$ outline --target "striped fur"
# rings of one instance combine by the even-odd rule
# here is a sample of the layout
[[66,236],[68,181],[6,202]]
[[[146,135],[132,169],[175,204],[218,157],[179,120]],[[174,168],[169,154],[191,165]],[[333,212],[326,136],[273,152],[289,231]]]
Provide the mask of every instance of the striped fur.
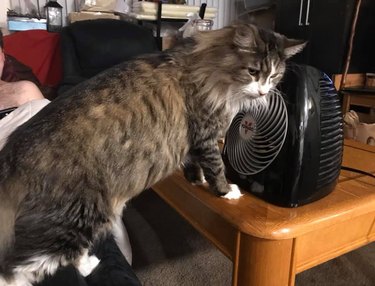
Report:
[[271,82],[269,89],[273,89],[285,71],[285,59],[293,53],[285,53],[290,46],[299,49],[300,43],[288,41],[285,37],[247,25],[239,25],[201,34],[168,52],[146,56],[119,65],[81,84],[72,90],[56,99],[13,133],[0,153],[0,285],[17,285],[23,281],[21,285],[41,280],[46,272],[53,273],[57,267],[70,263],[77,265],[96,239],[110,229],[121,205],[158,181],[170,174],[185,161],[185,173],[191,181],[202,180],[203,173],[213,192],[225,195],[230,189],[224,177],[224,170],[216,140],[224,134],[234,114],[252,100],[263,102],[257,88],[248,88],[252,83],[255,87],[266,78]]

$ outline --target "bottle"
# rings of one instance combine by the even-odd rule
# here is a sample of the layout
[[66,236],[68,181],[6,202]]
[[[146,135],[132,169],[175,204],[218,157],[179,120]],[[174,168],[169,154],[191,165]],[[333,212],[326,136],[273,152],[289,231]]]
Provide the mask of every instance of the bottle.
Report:
[[212,29],[213,24],[213,20],[207,19],[194,19],[192,24],[195,30],[200,31],[208,31]]

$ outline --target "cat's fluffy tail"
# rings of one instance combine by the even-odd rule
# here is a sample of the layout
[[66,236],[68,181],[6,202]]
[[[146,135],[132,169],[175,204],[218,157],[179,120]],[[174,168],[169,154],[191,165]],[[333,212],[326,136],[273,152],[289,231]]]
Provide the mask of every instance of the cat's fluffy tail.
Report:
[[8,207],[0,203],[0,259],[0,271],[3,272],[5,271],[5,261],[4,261],[8,253],[12,248],[12,246],[14,238],[14,229],[15,211]]
[[11,200],[11,195],[6,193],[6,191],[3,186],[0,185],[0,275],[4,275],[8,271],[7,267],[6,258],[13,247],[14,237],[14,228],[16,213],[15,202]]

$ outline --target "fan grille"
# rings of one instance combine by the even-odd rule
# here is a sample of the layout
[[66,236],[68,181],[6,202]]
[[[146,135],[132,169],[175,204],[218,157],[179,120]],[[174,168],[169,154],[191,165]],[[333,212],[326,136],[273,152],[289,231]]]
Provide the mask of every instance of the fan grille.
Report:
[[271,164],[278,154],[284,143],[287,131],[288,121],[287,110],[283,99],[281,95],[277,93],[271,93],[268,95],[268,105],[262,104],[258,104],[255,100],[247,111],[242,111],[235,116],[227,133],[226,140],[226,151],[228,156],[228,160],[234,170],[243,175],[252,175],[262,171]]

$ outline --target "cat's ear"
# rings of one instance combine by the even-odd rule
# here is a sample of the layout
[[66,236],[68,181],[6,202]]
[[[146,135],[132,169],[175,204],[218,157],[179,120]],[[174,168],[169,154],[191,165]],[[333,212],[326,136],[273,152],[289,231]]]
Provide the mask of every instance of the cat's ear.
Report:
[[251,26],[243,24],[240,24],[235,27],[235,31],[233,40],[234,44],[240,48],[245,49],[249,49],[255,46],[256,45],[254,32]]
[[291,39],[284,37],[284,54],[286,58],[289,58],[303,50],[307,43],[306,41],[301,40]]

